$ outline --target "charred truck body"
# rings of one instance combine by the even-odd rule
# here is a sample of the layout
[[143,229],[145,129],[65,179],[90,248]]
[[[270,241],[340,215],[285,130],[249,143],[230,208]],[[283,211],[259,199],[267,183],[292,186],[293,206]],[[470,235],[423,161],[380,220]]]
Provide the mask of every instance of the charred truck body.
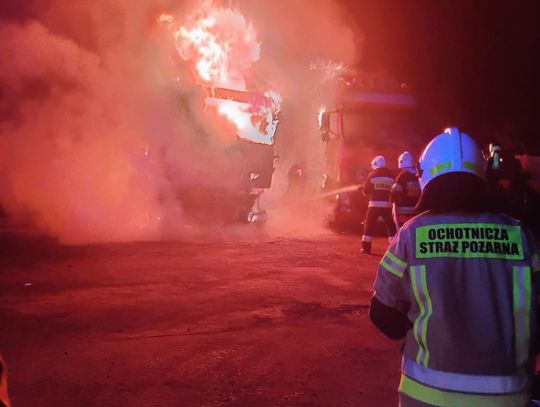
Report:
[[271,187],[274,169],[274,140],[279,122],[280,98],[278,94],[270,92],[262,93],[210,87],[203,87],[204,91],[205,114],[213,117],[211,119],[222,118],[220,130],[228,141],[222,159],[227,161],[228,173],[223,175],[223,187],[205,187],[203,183],[179,191],[179,197],[188,215],[193,219],[202,223],[213,222],[227,223],[231,222],[252,223],[262,223],[265,219],[265,212],[259,207],[259,199],[262,193]]

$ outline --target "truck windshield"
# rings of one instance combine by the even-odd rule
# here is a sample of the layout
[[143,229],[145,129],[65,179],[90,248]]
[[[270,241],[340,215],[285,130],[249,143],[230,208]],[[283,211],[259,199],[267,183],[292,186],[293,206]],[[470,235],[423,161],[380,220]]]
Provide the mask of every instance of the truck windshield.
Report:
[[368,143],[372,145],[392,143],[397,141],[406,142],[413,141],[418,135],[415,128],[414,117],[414,110],[410,109],[384,108],[367,108],[357,111],[343,113],[343,136],[346,144]]

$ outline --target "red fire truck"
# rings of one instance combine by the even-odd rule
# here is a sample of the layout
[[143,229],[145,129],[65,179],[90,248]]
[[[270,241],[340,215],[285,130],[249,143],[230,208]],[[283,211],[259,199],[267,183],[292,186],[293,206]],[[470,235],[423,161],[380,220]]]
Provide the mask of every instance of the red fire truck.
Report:
[[332,197],[332,203],[330,224],[340,230],[348,230],[361,231],[368,202],[361,192],[361,188],[370,170],[371,159],[378,155],[385,156],[388,167],[397,173],[397,158],[404,151],[417,152],[421,146],[422,141],[419,136],[418,121],[416,117],[416,101],[408,87],[388,80],[384,80],[372,75],[368,76],[355,73],[339,77],[340,86],[335,100],[321,108],[319,119],[322,140],[324,144],[326,160],[326,171],[324,175],[323,190]]

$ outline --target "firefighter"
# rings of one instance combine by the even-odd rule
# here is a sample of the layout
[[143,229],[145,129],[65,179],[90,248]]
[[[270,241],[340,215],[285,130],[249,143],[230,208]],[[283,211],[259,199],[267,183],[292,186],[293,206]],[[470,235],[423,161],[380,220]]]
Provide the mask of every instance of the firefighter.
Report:
[[367,254],[371,253],[372,240],[379,217],[384,221],[389,239],[393,237],[395,233],[395,226],[392,217],[392,212],[390,198],[390,191],[394,181],[391,173],[386,166],[385,160],[383,156],[378,156],[373,159],[371,164],[372,172],[369,173],[366,181],[363,187],[363,194],[369,198],[368,208],[364,223],[364,230],[362,238],[362,252]]
[[421,192],[412,155],[407,150],[399,156],[398,162],[398,166],[401,171],[398,175],[391,189],[391,200],[393,204],[393,216],[397,230],[407,221],[416,215],[415,207]]
[[307,182],[307,178],[305,170],[305,165],[297,163],[290,167],[288,174],[288,188],[285,194],[285,201],[289,204],[294,206],[298,206],[301,202],[301,201],[306,199],[305,197],[307,190],[308,183]]
[[501,211],[519,219],[523,219],[526,202],[527,192],[527,178],[519,160],[515,156],[511,148],[504,149],[498,144],[493,143],[489,145],[489,153],[487,175],[488,186],[497,200]]
[[486,407],[524,407],[529,405],[535,357],[538,346],[538,307],[540,260],[537,246],[529,231],[517,220],[490,210],[490,201],[486,196],[485,161],[478,146],[471,137],[452,127],[428,143],[419,161],[419,178],[422,192],[417,209],[424,211],[401,228],[379,264],[369,315],[372,321],[384,334],[393,339],[404,339],[401,380],[399,388],[400,406],[405,407],[435,406]]

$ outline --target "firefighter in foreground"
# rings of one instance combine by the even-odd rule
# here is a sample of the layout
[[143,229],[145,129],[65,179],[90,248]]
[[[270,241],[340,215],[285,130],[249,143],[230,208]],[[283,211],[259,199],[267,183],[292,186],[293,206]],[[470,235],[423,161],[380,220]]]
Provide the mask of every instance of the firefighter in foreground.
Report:
[[393,203],[393,217],[397,230],[406,222],[417,214],[415,208],[421,192],[412,155],[407,150],[400,155],[398,162],[398,166],[401,171],[396,178],[391,190],[391,200]]
[[386,166],[385,158],[381,156],[377,156],[371,162],[372,171],[368,176],[363,188],[363,192],[369,199],[368,209],[364,223],[364,230],[362,238],[362,252],[367,254],[371,253],[372,239],[375,233],[377,222],[380,216],[384,221],[389,239],[393,237],[396,231],[392,216],[392,211],[390,199],[390,192],[394,181],[391,172]]
[[538,345],[538,306],[540,261],[537,246],[527,229],[517,220],[490,210],[490,201],[486,196],[485,163],[480,150],[471,137],[454,127],[437,136],[425,149],[417,165],[422,193],[418,206],[423,212],[405,225],[393,240],[379,265],[370,310],[370,319],[384,334],[393,339],[405,338],[399,394],[401,406],[518,407],[529,406],[535,357]]

